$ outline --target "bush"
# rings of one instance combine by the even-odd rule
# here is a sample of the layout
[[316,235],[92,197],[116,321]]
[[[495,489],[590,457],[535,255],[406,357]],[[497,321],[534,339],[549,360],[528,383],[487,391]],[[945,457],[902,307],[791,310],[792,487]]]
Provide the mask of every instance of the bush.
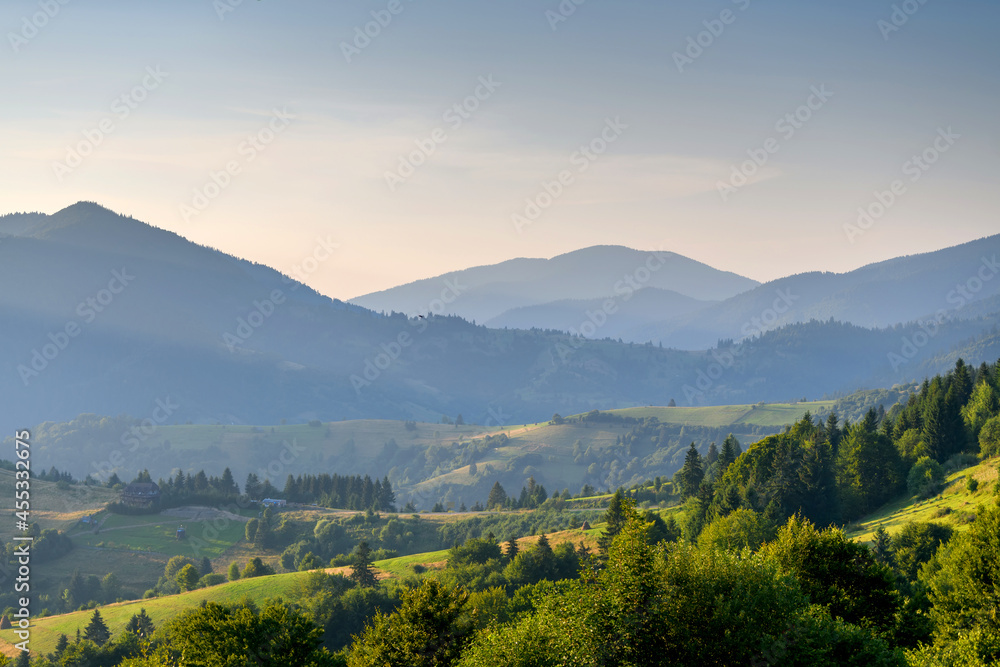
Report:
[[199,581],[199,587],[202,588],[216,585],[224,583],[228,580],[225,575],[218,573],[211,573],[203,576]]
[[975,493],[978,489],[979,485],[978,480],[976,479],[970,474],[967,479],[966,486],[967,490],[971,493]]
[[907,488],[909,493],[922,499],[931,497],[937,493],[945,479],[945,474],[941,464],[929,457],[923,456],[918,459],[909,472],[907,479]]

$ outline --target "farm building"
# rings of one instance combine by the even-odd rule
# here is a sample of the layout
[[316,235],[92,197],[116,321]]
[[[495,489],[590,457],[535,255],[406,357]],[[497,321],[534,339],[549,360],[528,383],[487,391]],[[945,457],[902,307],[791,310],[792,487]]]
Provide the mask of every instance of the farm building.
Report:
[[265,507],[285,507],[287,502],[283,499],[276,499],[266,498],[261,501],[261,505]]
[[122,491],[120,497],[121,504],[135,507],[151,507],[159,502],[160,496],[160,491],[157,484],[150,482],[142,482],[128,484]]

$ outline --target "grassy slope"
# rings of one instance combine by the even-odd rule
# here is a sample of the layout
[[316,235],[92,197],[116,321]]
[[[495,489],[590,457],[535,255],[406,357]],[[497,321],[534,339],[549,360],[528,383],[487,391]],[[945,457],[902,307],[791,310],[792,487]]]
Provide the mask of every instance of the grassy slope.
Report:
[[[954,472],[948,476],[944,490],[936,496],[925,500],[906,498],[890,503],[853,525],[848,532],[848,536],[863,541],[872,541],[873,532],[882,524],[891,535],[898,532],[903,525],[911,521],[932,521],[949,525],[958,530],[962,530],[968,526],[970,516],[976,511],[977,506],[993,501],[993,485],[997,479],[1000,459],[990,459],[979,464]],[[966,485],[970,475],[980,482],[977,492],[969,492]]]
[[718,427],[741,424],[761,426],[780,427],[798,421],[808,409],[813,415],[829,412],[833,408],[835,400],[777,404],[716,406],[706,407],[655,407],[631,408],[609,411],[624,416],[641,418],[655,417],[664,423],[695,426]]
[[[186,610],[197,606],[204,600],[215,602],[235,602],[247,597],[259,604],[269,598],[282,597],[287,600],[294,598],[298,579],[304,575],[295,572],[232,582],[181,594],[115,604],[99,607],[102,616],[114,635],[118,634],[134,613],[144,608],[158,627]],[[32,627],[32,646],[35,651],[51,652],[61,632],[73,638],[78,627],[83,630],[94,611],[88,610],[36,619]],[[448,549],[378,561],[374,563],[377,569],[391,577],[404,577],[414,575],[414,565],[422,565],[430,572],[442,568],[447,560]],[[576,544],[583,540],[591,549],[596,546],[596,534],[599,530],[595,529],[590,531],[570,530],[549,534],[548,538],[553,546],[568,541]],[[518,544],[522,549],[537,541],[538,535],[518,539]],[[0,642],[12,642],[16,640],[11,630],[0,631]]]
[[[550,491],[566,488],[578,489],[587,466],[573,463],[573,445],[579,440],[585,448],[603,449],[615,445],[617,438],[629,430],[632,425],[626,424],[569,422],[558,426],[547,423],[521,425],[505,429],[510,439],[509,445],[492,451],[487,458],[476,462],[479,469],[487,465],[500,470],[504,469],[510,460],[529,453],[539,454],[543,460],[536,467],[545,479],[557,480]],[[828,412],[836,401],[816,401],[790,404],[740,405],[685,408],[652,407],[630,408],[607,411],[615,414],[636,418],[657,417],[662,423],[720,428],[730,426],[748,425],[778,428],[796,422],[809,410],[813,415]],[[424,481],[414,487],[419,491],[429,492],[443,484],[466,485],[476,483],[467,466]]]
[[[38,522],[44,528],[54,528],[65,530],[73,526],[83,517],[99,511],[110,501],[117,498],[117,493],[105,488],[74,485],[65,490],[59,489],[55,483],[32,479],[30,485],[30,520]],[[14,506],[15,498],[15,472],[0,469],[0,509],[8,519],[0,522],[0,538],[8,542],[15,532]]]
[[[287,573],[232,582],[176,595],[114,604],[100,607],[101,614],[113,635],[117,635],[132,616],[144,608],[158,627],[183,611],[197,606],[204,600],[215,602],[232,602],[247,597],[257,603],[278,596],[290,598],[302,573]],[[34,651],[46,653],[53,650],[59,634],[63,633],[72,638],[79,627],[82,633],[94,611],[88,610],[37,619],[32,626],[31,645]],[[12,630],[2,630],[0,634],[0,640],[11,643],[15,640]]]

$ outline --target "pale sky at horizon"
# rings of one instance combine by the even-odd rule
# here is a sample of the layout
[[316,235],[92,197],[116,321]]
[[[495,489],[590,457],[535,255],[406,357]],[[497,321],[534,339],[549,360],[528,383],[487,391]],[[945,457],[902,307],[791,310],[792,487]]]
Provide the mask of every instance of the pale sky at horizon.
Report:
[[[50,214],[80,200],[91,200],[193,240],[288,272],[327,237],[340,247],[305,281],[323,293],[343,299],[459,269],[521,257],[549,257],[599,243],[665,249],[762,281],[811,270],[845,271],[896,256],[930,251],[999,232],[997,175],[1000,161],[1000,45],[995,40],[1000,4],[976,1],[850,0],[834,3],[750,0],[670,3],[587,0],[553,30],[546,12],[558,12],[560,1],[399,0],[402,9],[349,63],[339,46],[392,1],[244,0],[220,18],[215,7],[231,0],[175,0],[170,2],[7,0],[0,6],[0,81],[0,213],[39,210]],[[716,187],[753,151],[760,155],[770,137],[777,149],[749,181],[723,201]],[[573,179],[536,220],[518,231],[511,219],[565,170]],[[850,239],[844,230],[897,179],[905,189],[871,227]],[[431,136],[446,139],[392,192],[384,175]],[[240,169],[204,210],[194,215],[181,211],[232,161]],[[78,167],[58,176],[52,166],[88,136],[100,139]],[[777,122],[809,101],[816,89],[830,92],[791,133]],[[673,57],[700,33],[707,48],[680,72]],[[595,160],[573,154],[603,133],[613,139]],[[884,38],[894,5],[920,7]],[[270,125],[280,131],[261,150],[244,141]],[[939,159],[925,171],[903,165],[925,149]],[[32,18],[50,4],[59,10],[32,34]],[[478,91],[467,119],[447,111]],[[141,101],[115,102],[138,86]],[[275,108],[295,118],[274,118]]]

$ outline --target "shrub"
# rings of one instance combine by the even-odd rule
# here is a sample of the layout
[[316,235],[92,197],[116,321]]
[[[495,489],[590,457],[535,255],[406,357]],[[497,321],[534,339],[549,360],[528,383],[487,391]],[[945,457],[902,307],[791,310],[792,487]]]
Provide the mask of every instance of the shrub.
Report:
[[923,456],[918,459],[909,472],[907,479],[907,487],[910,494],[922,498],[927,498],[937,493],[945,479],[945,474],[941,464],[929,457]]
[[201,588],[212,586],[224,583],[228,580],[225,575],[218,573],[210,573],[200,578],[198,586]]

